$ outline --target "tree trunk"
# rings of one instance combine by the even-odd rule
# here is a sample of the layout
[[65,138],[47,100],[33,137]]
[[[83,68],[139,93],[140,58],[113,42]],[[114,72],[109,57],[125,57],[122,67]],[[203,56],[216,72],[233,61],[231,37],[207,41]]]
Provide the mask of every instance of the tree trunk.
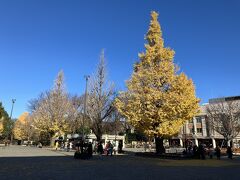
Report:
[[54,147],[55,145],[55,138],[54,137],[50,137],[50,147]]
[[165,153],[165,148],[163,144],[163,138],[157,137],[155,137],[156,150],[156,154],[161,154]]
[[96,135],[97,141],[98,142],[100,142],[102,137],[102,135]]
[[95,135],[97,139],[97,142],[100,142],[102,139],[102,132],[100,128],[99,127],[94,130],[93,131],[93,132]]

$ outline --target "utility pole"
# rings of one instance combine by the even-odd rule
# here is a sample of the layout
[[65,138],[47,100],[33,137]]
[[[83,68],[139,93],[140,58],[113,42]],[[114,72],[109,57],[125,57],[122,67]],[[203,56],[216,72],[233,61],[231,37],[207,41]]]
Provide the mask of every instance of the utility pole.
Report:
[[[14,104],[16,101],[16,99],[12,99],[12,106],[10,116],[10,121],[12,121],[12,116]],[[13,133],[11,129],[11,140],[10,140],[12,144],[13,138]]]
[[87,95],[88,89],[87,91],[88,85],[88,81],[90,77],[89,75],[85,75],[84,77],[86,81],[85,93],[84,104],[84,116],[82,124],[82,138],[84,141],[84,130],[86,117],[86,113],[87,99]]

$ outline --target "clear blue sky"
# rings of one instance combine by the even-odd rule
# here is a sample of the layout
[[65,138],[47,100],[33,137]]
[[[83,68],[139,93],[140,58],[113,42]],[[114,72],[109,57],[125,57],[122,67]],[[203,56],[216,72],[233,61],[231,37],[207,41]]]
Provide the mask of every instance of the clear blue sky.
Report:
[[30,99],[37,97],[40,93],[51,88],[54,80],[59,70],[63,69],[65,73],[67,89],[71,94],[82,94],[84,90],[84,75],[94,73],[101,49],[105,49],[108,66],[109,79],[115,82],[118,89],[124,89],[126,80],[131,76],[133,63],[138,59],[137,53],[144,50],[144,35],[147,31],[150,18],[150,13],[153,9],[160,13],[159,19],[162,27],[165,44],[176,51],[175,61],[188,76],[192,78],[196,86],[197,96],[202,99],[202,103],[207,102],[209,98],[224,96],[240,95],[240,61],[239,57],[240,49],[240,1],[235,0],[130,0],[31,0],[0,0],[0,99],[10,115],[12,97],[17,99],[14,110],[13,117],[18,117],[22,112],[26,111],[27,103]]

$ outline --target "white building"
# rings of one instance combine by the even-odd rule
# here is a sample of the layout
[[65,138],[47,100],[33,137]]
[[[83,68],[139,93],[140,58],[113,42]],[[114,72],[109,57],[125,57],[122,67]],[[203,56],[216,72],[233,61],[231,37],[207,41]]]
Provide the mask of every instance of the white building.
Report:
[[[102,135],[102,139],[101,141],[104,147],[106,146],[107,142],[109,142],[109,141],[117,147],[118,147],[120,141],[122,142],[123,146],[124,149],[125,147],[125,136],[115,135],[104,134]],[[88,140],[94,144],[96,143],[97,139],[95,135],[96,134],[91,133],[93,134],[89,134],[87,137]]]

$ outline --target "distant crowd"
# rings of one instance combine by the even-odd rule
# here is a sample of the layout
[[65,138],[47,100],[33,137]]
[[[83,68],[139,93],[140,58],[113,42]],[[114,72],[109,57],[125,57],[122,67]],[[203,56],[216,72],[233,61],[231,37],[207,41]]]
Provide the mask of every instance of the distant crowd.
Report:
[[56,140],[55,143],[55,148],[56,150],[60,149],[64,149],[67,151],[74,150],[76,151],[74,156],[76,157],[74,158],[91,158],[93,154],[93,153],[101,155],[106,155],[106,156],[110,155],[111,157],[114,153],[115,155],[117,150],[118,153],[123,153],[123,149],[122,151],[123,145],[121,141],[120,141],[118,145],[118,149],[116,149],[116,145],[111,143],[110,141],[107,142],[105,146],[106,147],[103,147],[103,143],[101,141],[97,143],[87,142],[84,141],[80,139],[81,140],[69,141],[64,142]]
[[[211,143],[209,147],[208,147],[204,144],[200,144],[199,146],[193,145],[194,146],[190,145],[183,151],[183,154],[192,156],[192,157],[201,159],[205,160],[207,155],[211,160],[214,156],[216,156],[216,158],[220,160],[222,154],[220,146],[217,146],[215,149]],[[233,151],[231,147],[229,145],[227,148],[226,154],[227,153],[229,159],[232,159],[233,155]]]

